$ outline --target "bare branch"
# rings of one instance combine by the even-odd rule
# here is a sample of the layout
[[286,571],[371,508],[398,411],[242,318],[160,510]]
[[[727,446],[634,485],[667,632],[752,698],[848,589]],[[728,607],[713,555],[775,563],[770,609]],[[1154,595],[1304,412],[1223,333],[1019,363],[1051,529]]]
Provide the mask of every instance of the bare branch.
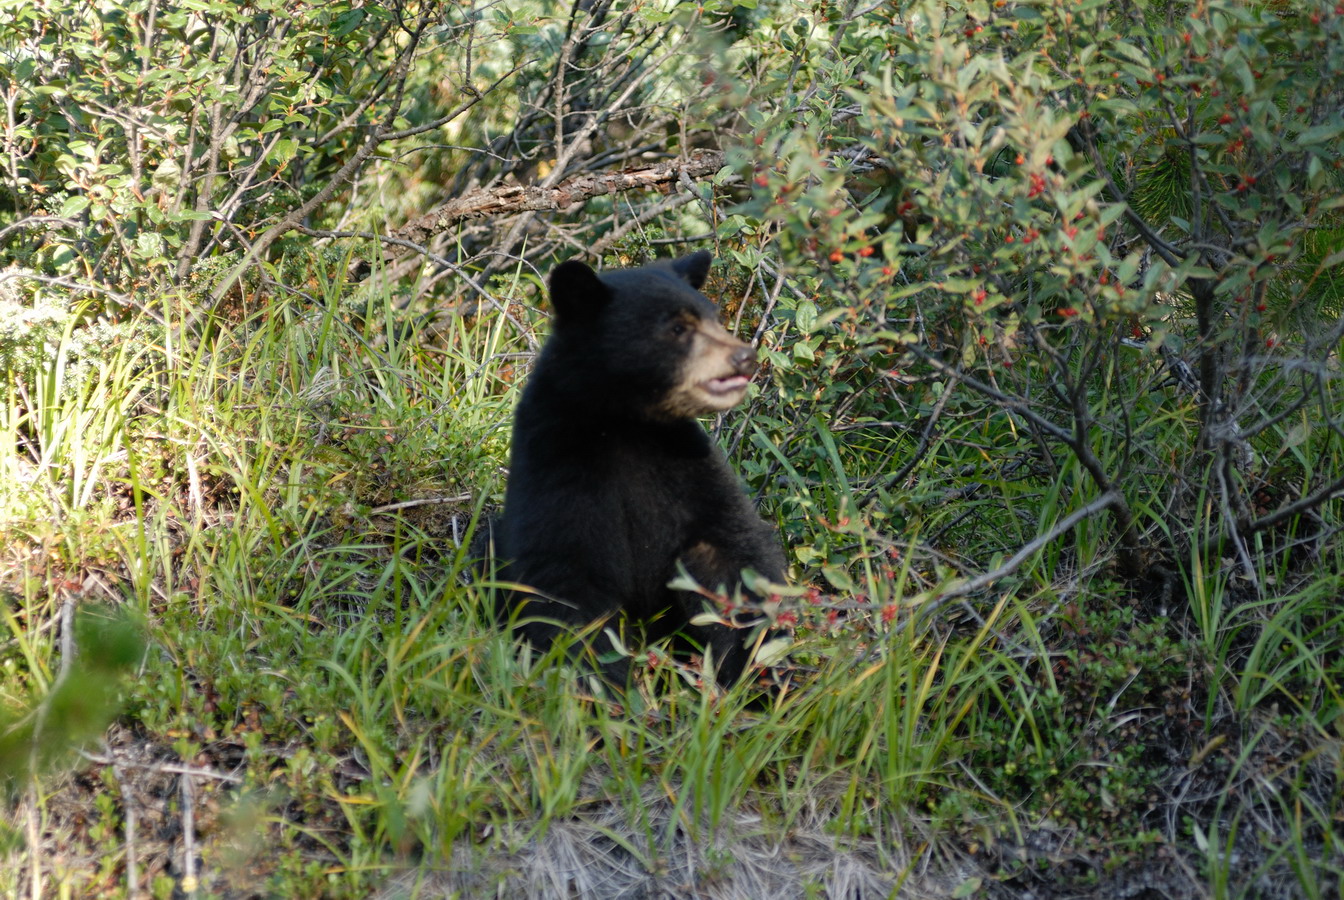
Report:
[[385,515],[400,510],[419,506],[466,502],[472,499],[472,495],[468,493],[450,496],[440,496],[419,498],[380,506],[370,510],[369,515]]
[[530,59],[519,64],[496,80],[483,91],[472,91],[469,100],[461,104],[445,115],[427,123],[402,130],[385,134],[383,140],[388,141],[401,139],[439,128],[465,113],[500,86],[503,82],[534,61]]
[[1030,557],[1085,519],[1119,503],[1124,503],[1118,491],[1110,490],[1060,521],[1048,532],[1027,543],[999,567],[968,580],[948,590],[926,604],[920,610],[921,618],[927,618],[951,600],[980,591],[996,581],[1013,573]]
[[29,216],[0,229],[0,240],[13,231],[48,224],[57,224],[67,227],[76,227],[80,224],[77,220],[56,216]]
[[509,185],[475,190],[452,200],[433,211],[408,223],[394,233],[394,237],[422,244],[461,221],[526,211],[563,210],[596,196],[631,190],[657,187],[678,181],[683,172],[689,177],[700,178],[717,173],[725,165],[725,155],[720,151],[700,150],[685,159],[672,160],[647,166],[630,168],[614,173],[578,175],[550,188],[534,186]]
[[144,769],[159,773],[177,774],[191,777],[212,779],[234,784],[242,784],[245,780],[241,776],[206,767],[153,761],[143,762],[110,751],[99,754],[78,750],[80,756],[93,764],[106,766]]
[[[294,229],[314,210],[330,199],[354,174],[381,144],[400,111],[404,96],[405,81],[422,36],[429,23],[427,16],[416,29],[393,68],[392,82],[396,85],[383,121],[374,126],[365,142],[329,181],[323,188],[305,202],[291,211],[278,223],[260,236],[243,259],[220,280],[212,292],[212,305],[217,304],[227,295],[247,267],[253,264],[268,247],[285,234]],[[199,311],[186,324],[192,328],[200,317]]]
[[1344,477],[1341,477],[1297,501],[1255,520],[1241,524],[1240,530],[1248,535],[1268,529],[1298,514],[1312,509],[1344,493]]
[[907,461],[895,472],[883,478],[881,484],[870,489],[861,500],[861,504],[866,505],[875,500],[881,490],[888,489],[904,480],[923,460],[932,441],[933,435],[947,403],[955,393],[961,376],[954,374],[939,396],[928,416],[921,432],[918,445]]
[[[332,231],[313,229],[300,225],[297,230],[310,236],[334,239],[352,238],[370,240],[407,248],[423,256],[432,262],[452,272],[459,277],[491,306],[513,324],[534,350],[538,346],[535,336],[516,319],[499,300],[492,295],[475,279],[458,265],[423,246],[407,240],[365,232]],[[352,282],[362,281],[372,270],[371,266],[364,260],[356,260],[351,263],[348,275]]]
[[161,324],[165,324],[164,318],[155,311],[145,306],[133,297],[97,284],[80,282],[69,278],[44,276],[28,271],[15,269],[0,273],[0,283],[11,280],[30,280],[79,292],[88,292],[104,294],[120,305],[132,307]]

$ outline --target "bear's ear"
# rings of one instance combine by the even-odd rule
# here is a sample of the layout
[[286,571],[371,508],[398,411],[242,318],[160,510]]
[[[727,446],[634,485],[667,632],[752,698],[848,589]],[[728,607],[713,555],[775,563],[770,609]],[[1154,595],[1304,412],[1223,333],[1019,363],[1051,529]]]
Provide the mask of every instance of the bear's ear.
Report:
[[673,270],[697,290],[705,283],[713,257],[708,251],[700,251],[673,261],[672,266]]
[[561,319],[583,319],[592,317],[610,301],[610,292],[592,268],[578,260],[569,260],[559,265],[552,271],[549,281],[551,301],[557,317]]

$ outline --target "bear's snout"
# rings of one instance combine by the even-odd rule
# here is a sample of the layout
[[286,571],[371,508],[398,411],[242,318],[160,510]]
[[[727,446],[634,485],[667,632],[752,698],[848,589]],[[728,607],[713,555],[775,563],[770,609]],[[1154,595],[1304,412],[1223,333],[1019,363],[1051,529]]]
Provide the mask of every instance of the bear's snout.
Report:
[[751,376],[758,368],[757,352],[749,345],[743,345],[731,355],[730,362],[737,374]]

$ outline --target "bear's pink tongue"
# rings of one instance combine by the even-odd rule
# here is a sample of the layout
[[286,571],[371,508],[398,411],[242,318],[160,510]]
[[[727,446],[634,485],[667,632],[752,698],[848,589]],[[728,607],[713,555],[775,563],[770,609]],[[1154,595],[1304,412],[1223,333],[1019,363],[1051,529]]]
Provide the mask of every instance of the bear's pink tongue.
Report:
[[729,376],[731,377],[710,379],[706,384],[711,393],[720,394],[724,394],[745,388],[749,382],[749,378],[741,375]]

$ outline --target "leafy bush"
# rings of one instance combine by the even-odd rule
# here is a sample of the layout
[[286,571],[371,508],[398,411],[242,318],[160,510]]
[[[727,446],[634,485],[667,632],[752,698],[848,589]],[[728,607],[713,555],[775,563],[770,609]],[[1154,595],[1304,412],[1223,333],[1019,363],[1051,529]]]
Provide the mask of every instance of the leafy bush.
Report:
[[[1344,486],[1336,474],[1303,463],[1332,443],[1342,410],[1329,372],[1344,324],[1340,317],[1344,170],[1337,147],[1344,130],[1344,20],[1329,3],[1274,11],[1231,2],[1164,14],[1140,4],[1086,3],[928,3],[831,26],[830,44],[795,46],[802,88],[779,105],[795,117],[755,115],[757,151],[738,157],[753,166],[756,189],[746,220],[778,231],[777,251],[810,287],[811,299],[780,298],[792,311],[791,356],[771,356],[783,379],[817,383],[803,407],[857,429],[888,434],[890,453],[853,452],[857,474],[882,509],[919,496],[893,491],[940,434],[978,435],[974,480],[1009,478],[1028,493],[1063,479],[1062,507],[1105,504],[1121,574],[1131,580],[1184,559],[1210,512],[1213,520],[1198,544],[1235,554],[1246,577],[1264,587],[1251,557],[1259,542],[1323,508]],[[1003,510],[975,518],[982,537],[1032,526]],[[894,456],[904,459],[897,479],[882,470]],[[805,428],[778,437],[806,441]]]
[[11,209],[46,238],[26,243],[22,261],[41,272],[140,291],[185,279],[195,261],[226,248],[250,248],[267,241],[267,229],[299,209],[311,211],[349,179],[336,171],[353,159],[366,157],[397,125],[410,58],[431,21],[406,21],[399,7],[264,2],[240,6],[222,3],[198,7],[139,3],[94,8],[78,3],[18,4],[0,27],[0,46],[6,47],[0,78],[14,87],[14,113],[5,132]]

